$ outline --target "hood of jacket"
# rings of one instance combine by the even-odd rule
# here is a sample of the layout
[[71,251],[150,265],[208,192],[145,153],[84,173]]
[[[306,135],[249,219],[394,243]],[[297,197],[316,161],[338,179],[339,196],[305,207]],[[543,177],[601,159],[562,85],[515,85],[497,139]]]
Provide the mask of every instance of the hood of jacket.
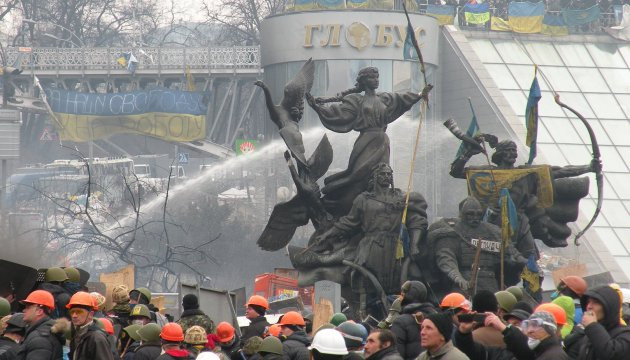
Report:
[[436,313],[436,310],[434,306],[430,303],[412,303],[403,307],[402,311],[400,312],[403,314],[413,314],[417,312],[421,312],[425,314],[429,314]]
[[407,284],[403,284],[403,288],[406,285],[409,287],[405,293],[402,303],[403,306],[409,304],[418,302],[424,302],[427,297],[427,291],[426,287],[422,282],[418,281],[409,281]]
[[292,340],[300,342],[307,346],[311,344],[311,341],[307,334],[303,331],[297,331],[295,332],[289,336],[287,338],[285,341],[290,340]]
[[603,305],[604,313],[604,318],[598,321],[601,324],[609,331],[614,328],[620,325],[620,316],[621,302],[618,294],[614,289],[607,285],[604,285],[588,290],[581,299],[581,305],[583,310],[586,311],[586,307],[589,298],[593,298]]
[[50,283],[41,283],[39,287],[39,289],[48,291],[52,294],[55,299],[60,294],[65,293],[69,294],[69,292],[64,288],[58,285]]
[[180,318],[183,318],[198,315],[205,315],[205,314],[202,310],[196,309],[187,309],[189,310],[184,310],[181,315]]

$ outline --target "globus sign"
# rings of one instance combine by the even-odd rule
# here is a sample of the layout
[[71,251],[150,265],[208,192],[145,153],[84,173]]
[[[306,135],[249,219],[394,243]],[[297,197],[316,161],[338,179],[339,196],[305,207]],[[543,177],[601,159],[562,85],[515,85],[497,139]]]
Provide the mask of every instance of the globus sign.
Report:
[[[404,60],[403,51],[407,30],[406,18],[402,12],[380,11],[339,10],[337,11],[316,11],[289,13],[270,17],[264,20],[261,29],[261,61],[263,66],[281,63],[307,60],[310,56],[314,60],[354,60],[358,59],[381,60]],[[415,36],[422,49],[425,63],[438,64],[438,39],[439,25],[433,17],[417,14],[410,14]]]

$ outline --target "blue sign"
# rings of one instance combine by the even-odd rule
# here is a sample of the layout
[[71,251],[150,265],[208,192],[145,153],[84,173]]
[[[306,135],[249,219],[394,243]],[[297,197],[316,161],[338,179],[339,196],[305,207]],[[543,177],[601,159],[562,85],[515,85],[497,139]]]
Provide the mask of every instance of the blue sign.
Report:
[[180,164],[184,164],[184,165],[189,163],[189,153],[178,153],[178,163]]

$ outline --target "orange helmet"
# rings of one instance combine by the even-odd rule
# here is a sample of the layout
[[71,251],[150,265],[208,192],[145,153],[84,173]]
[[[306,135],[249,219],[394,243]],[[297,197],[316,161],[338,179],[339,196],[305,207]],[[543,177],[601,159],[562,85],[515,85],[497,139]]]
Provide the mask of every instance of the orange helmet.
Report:
[[55,306],[55,301],[53,296],[50,292],[43,290],[35,290],[29,294],[25,300],[21,301],[21,303],[26,304],[35,304],[47,307],[51,310],[54,310]]
[[265,337],[270,335],[272,336],[279,337],[281,332],[281,325],[279,324],[273,324],[268,327],[266,333],[265,332]]
[[226,322],[220,322],[217,326],[216,330],[216,334],[220,343],[226,343],[231,342],[235,335],[235,329],[230,323]]
[[98,318],[97,320],[101,322],[105,331],[106,332],[111,335],[115,334],[114,333],[114,330],[112,322],[105,318]]
[[542,311],[550,313],[554,318],[559,327],[566,324],[566,313],[564,309],[558,305],[554,303],[544,303],[539,305],[539,306],[535,308],[534,312],[538,312]]
[[578,276],[570,275],[572,276],[567,276],[561,279],[564,284],[576,294],[580,297],[584,295],[588,288],[586,281],[582,278]]
[[278,323],[281,325],[290,325],[305,326],[305,322],[303,317],[298,312],[294,311],[289,311],[283,315],[281,321]]
[[471,309],[471,305],[469,301],[462,294],[458,293],[450,293],[444,297],[440,305],[441,308],[453,308],[451,309],[459,308],[464,309],[470,311]]
[[259,306],[265,309],[265,310],[269,309],[269,305],[267,300],[262,296],[258,295],[254,295],[252,296],[251,296],[246,304],[246,306],[255,305]]
[[177,323],[170,322],[163,326],[159,336],[164,340],[174,342],[180,342],[184,340],[184,335],[182,327]]
[[87,292],[80,291],[71,296],[70,300],[66,306],[69,309],[76,306],[86,307],[90,307],[92,309],[98,309],[98,306],[94,298]]

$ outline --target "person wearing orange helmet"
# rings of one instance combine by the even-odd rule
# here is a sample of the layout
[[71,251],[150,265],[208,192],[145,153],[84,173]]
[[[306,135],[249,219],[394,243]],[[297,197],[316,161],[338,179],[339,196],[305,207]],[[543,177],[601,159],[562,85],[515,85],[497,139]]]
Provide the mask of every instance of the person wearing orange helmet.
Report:
[[51,320],[50,315],[55,307],[55,301],[52,294],[44,290],[35,290],[29,294],[25,300],[19,301],[25,306],[23,312],[23,321],[27,326],[22,343],[16,348],[8,351],[0,355],[0,359],[4,360],[25,359],[60,359],[63,354],[62,348],[65,343],[64,332],[67,329],[60,326],[56,327],[54,320]]
[[283,315],[279,323],[282,328],[282,333],[286,338],[283,343],[283,355],[285,360],[309,360],[309,354],[308,347],[311,343],[310,339],[305,332],[305,322],[302,316],[298,312],[290,311]]
[[572,297],[575,307],[574,322],[578,325],[581,321],[583,313],[580,303],[580,299],[588,289],[588,286],[585,280],[581,277],[573,275],[569,275],[561,279],[556,288],[558,290],[551,294],[551,301],[562,295]]
[[217,325],[216,333],[218,342],[222,352],[229,358],[233,360],[242,360],[241,355],[241,343],[239,338],[236,333],[235,329],[230,323],[226,322],[222,322]]
[[439,305],[440,309],[445,312],[449,312],[451,314],[453,323],[457,326],[459,323],[458,316],[461,314],[467,313],[471,311],[471,304],[469,300],[463,295],[457,292],[453,292],[446,295],[442,300]]
[[254,336],[263,337],[265,330],[269,325],[265,317],[266,310],[270,309],[268,302],[263,296],[257,295],[251,296],[246,304],[246,310],[245,317],[250,321],[250,325],[243,330],[241,340],[243,344],[250,338]]
[[182,327],[176,323],[168,323],[162,327],[160,335],[163,353],[154,360],[182,360],[195,359],[189,353],[188,351],[182,348],[182,343],[184,340],[184,333]]
[[95,303],[93,298],[89,293],[80,291],[74,294],[66,306],[69,312],[71,318],[72,326],[70,348],[69,358],[75,360],[114,360],[106,332],[94,322]]

